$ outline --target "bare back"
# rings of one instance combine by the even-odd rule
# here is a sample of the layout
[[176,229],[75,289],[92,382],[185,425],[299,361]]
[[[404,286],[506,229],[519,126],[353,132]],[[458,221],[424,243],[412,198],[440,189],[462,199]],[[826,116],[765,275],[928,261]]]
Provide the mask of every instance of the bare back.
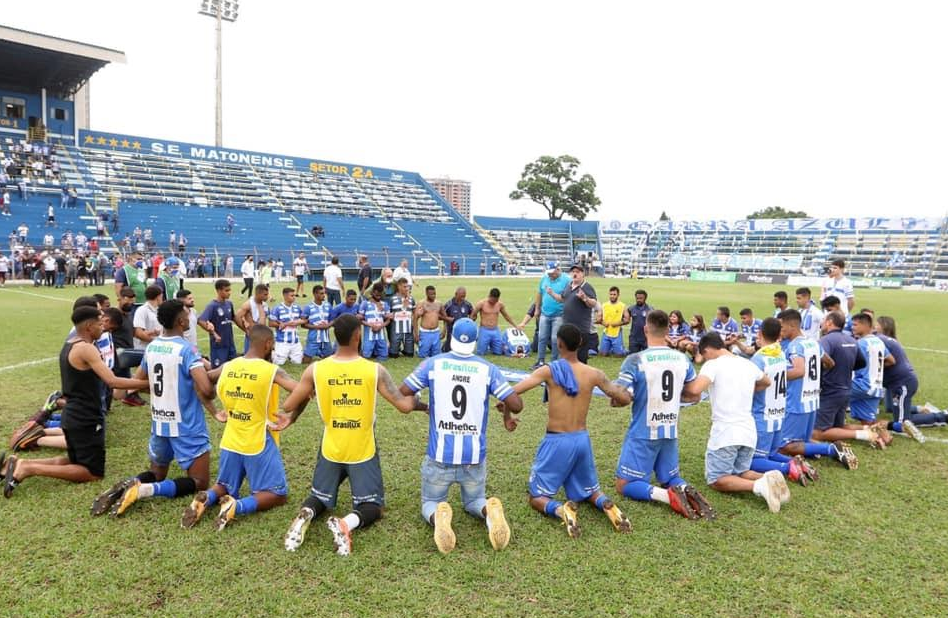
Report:
[[550,380],[546,381],[549,397],[547,431],[564,433],[582,430],[586,428],[586,420],[593,391],[595,387],[605,381],[604,372],[575,360],[569,363],[574,373],[579,391],[575,397],[569,396],[563,388],[557,385]]

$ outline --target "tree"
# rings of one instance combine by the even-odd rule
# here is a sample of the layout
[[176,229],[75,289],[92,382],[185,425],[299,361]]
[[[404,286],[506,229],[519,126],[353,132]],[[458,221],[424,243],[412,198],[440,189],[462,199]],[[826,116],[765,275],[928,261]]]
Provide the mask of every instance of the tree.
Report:
[[781,219],[804,218],[808,218],[807,212],[799,211],[789,211],[779,206],[772,206],[755,212],[747,216],[746,219]]
[[510,193],[510,199],[517,200],[528,198],[543,207],[551,220],[560,220],[566,215],[583,221],[589,213],[596,210],[601,201],[595,194],[596,182],[590,174],[584,174],[577,179],[579,160],[569,155],[563,155],[558,157],[541,156],[536,161],[526,164],[516,190]]
[[660,221],[666,221],[670,220],[670,218],[666,213],[665,211],[662,211],[661,215],[659,218]]

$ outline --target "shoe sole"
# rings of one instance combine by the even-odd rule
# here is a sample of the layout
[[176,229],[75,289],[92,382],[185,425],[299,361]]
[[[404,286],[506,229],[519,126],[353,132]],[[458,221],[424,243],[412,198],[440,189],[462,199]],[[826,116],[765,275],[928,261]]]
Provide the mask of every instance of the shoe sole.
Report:
[[117,517],[122,515],[138,500],[138,494],[137,489],[134,493],[134,499],[127,501],[125,496],[132,496],[130,490],[135,486],[134,483],[127,486],[115,502],[109,512],[110,517]]
[[295,552],[302,544],[304,540],[306,532],[311,522],[313,516],[305,514],[301,511],[291,524],[290,528],[284,536],[284,546],[287,551]]
[[434,517],[434,542],[439,551],[443,554],[451,553],[456,545],[456,536],[452,528],[453,510],[449,504],[445,503],[440,503],[437,507]]
[[630,533],[632,530],[632,524],[626,515],[611,501],[608,501],[603,504],[603,510],[607,515],[615,530],[620,533]]
[[332,534],[334,547],[336,554],[345,557],[351,555],[351,541],[342,530],[341,523],[338,518],[332,517],[327,520],[327,526]]
[[18,437],[12,446],[13,453],[33,448],[38,439],[45,435],[45,429],[40,425],[34,425],[26,430]]
[[18,460],[17,456],[11,456],[8,461],[7,468],[3,484],[3,494],[4,498],[10,498],[16,486],[16,483],[14,479],[15,471]]
[[500,500],[496,498],[492,498],[487,500],[487,520],[490,532],[489,537],[492,547],[497,551],[504,549],[509,543],[511,535],[509,525],[506,520],[502,504]]
[[112,487],[95,498],[91,510],[91,516],[101,516],[110,510],[124,491],[128,480],[127,478],[113,485]]
[[925,438],[921,431],[910,421],[903,421],[903,431],[910,437],[916,441],[921,444],[925,444]]
[[684,513],[673,508],[672,511],[690,520],[697,520],[700,516],[692,507],[682,486],[678,485],[667,488],[668,493],[674,495],[678,503],[684,511]]
[[232,500],[227,504],[227,508],[222,510],[215,520],[215,524],[218,532],[222,531],[233,518],[233,517],[228,518],[226,514],[233,512],[236,508],[236,501]]
[[574,501],[567,501],[563,506],[563,521],[566,527],[567,534],[571,538],[578,538],[581,534],[581,529],[579,526],[577,516],[578,507]]
[[206,502],[208,497],[206,491],[201,491],[195,495],[191,504],[187,507],[182,515],[181,523],[181,527],[185,529],[190,529],[202,518],[205,508],[195,507],[195,504],[200,504],[203,506]]
[[699,514],[699,516],[707,520],[712,521],[716,519],[717,513],[711,505],[697,489],[690,485],[686,485],[684,489],[685,495],[688,500],[692,510]]
[[785,482],[782,482],[782,475],[766,475],[767,479],[768,492],[765,498],[769,509],[773,513],[779,513],[782,503],[781,497],[786,486]]

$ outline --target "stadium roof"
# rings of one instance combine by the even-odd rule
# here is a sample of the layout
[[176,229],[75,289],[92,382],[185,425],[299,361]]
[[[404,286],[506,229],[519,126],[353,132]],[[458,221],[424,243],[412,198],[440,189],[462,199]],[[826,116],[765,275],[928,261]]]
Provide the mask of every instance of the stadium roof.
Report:
[[65,98],[74,94],[97,71],[110,62],[126,63],[124,52],[8,27],[0,25],[0,88],[22,91],[38,91],[44,87],[51,96]]

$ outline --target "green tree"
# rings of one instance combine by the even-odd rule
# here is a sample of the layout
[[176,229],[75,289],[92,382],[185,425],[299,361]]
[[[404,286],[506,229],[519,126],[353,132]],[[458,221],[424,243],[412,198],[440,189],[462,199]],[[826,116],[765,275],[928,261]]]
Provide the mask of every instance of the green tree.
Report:
[[528,198],[543,207],[551,220],[560,220],[566,215],[583,221],[589,213],[596,210],[601,201],[595,194],[596,182],[588,172],[577,179],[579,160],[569,155],[563,155],[558,157],[541,156],[536,161],[526,164],[516,190],[510,193],[510,199],[517,200]]
[[772,206],[752,213],[745,218],[748,219],[780,219],[803,218],[808,218],[807,212],[799,211],[789,211],[779,206]]
[[661,215],[659,218],[660,221],[666,221],[670,220],[670,218],[666,213],[665,211],[662,211]]

